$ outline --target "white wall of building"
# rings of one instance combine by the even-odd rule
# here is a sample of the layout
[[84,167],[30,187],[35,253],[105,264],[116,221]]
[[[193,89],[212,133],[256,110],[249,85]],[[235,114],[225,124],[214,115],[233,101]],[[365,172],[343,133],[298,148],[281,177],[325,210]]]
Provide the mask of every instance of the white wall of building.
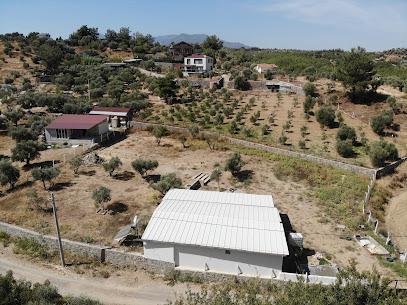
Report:
[[148,241],[150,242],[144,242],[144,256],[151,259],[174,263],[174,247],[172,244],[168,244],[156,242]]
[[[190,65],[194,66],[199,67],[202,69],[202,72],[206,72],[208,73],[213,71],[213,67],[214,61],[212,57],[207,56],[203,56],[198,58],[196,57],[185,57],[184,60],[184,65]],[[199,61],[202,61],[202,63],[199,63]]]
[[148,258],[174,263],[182,269],[186,269],[244,275],[245,276],[257,276],[267,278],[274,278],[280,274],[282,268],[283,256],[256,253],[252,253],[234,250],[230,250],[228,255],[225,249],[219,249],[203,247],[173,244],[168,244],[156,242],[144,242],[144,255]]

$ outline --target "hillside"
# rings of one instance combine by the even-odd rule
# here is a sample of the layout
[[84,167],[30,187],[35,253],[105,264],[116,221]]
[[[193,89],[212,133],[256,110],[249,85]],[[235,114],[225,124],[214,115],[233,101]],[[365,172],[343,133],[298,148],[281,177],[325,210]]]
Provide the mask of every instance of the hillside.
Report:
[[[171,44],[172,42],[177,43],[183,41],[193,44],[200,44],[209,36],[206,34],[192,34],[180,33],[182,34],[177,34],[163,35],[154,37],[155,40],[161,44],[167,46]],[[239,42],[235,42],[223,41],[224,47],[229,48],[237,49],[240,48],[249,48],[251,47]]]

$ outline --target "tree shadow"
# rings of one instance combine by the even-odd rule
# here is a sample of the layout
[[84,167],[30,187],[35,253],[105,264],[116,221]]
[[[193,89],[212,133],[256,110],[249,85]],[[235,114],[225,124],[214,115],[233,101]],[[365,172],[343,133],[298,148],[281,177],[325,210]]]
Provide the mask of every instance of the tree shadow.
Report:
[[76,184],[77,183],[69,182],[62,182],[54,184],[51,188],[50,186],[50,190],[55,191],[59,191],[70,187]]
[[161,177],[161,175],[159,174],[150,174],[152,175],[147,175],[143,178],[149,183],[155,183],[159,181],[160,181]]
[[[25,164],[23,167],[23,169],[27,171],[31,170],[35,168],[40,168],[53,167],[53,162],[48,160],[48,161],[37,162],[35,163]],[[60,161],[55,159],[54,164],[56,164],[60,163]]]
[[128,210],[128,206],[122,202],[116,201],[114,202],[113,202],[106,206],[107,210],[113,211],[115,213],[123,213],[127,211]]
[[28,180],[24,182],[16,185],[14,188],[11,188],[7,189],[4,193],[0,192],[0,197],[5,196],[7,194],[14,193],[16,191],[23,189],[23,188],[32,186],[34,182],[29,180]]
[[133,177],[134,179],[135,174],[133,172],[125,171],[124,172],[118,173],[114,175],[114,179],[124,181],[128,181],[132,179]]
[[251,180],[253,176],[254,172],[251,170],[243,170],[235,174],[235,178],[240,182],[245,182]]
[[81,174],[87,176],[93,176],[97,173],[96,172],[95,170],[82,170],[78,172],[80,173],[78,174]]

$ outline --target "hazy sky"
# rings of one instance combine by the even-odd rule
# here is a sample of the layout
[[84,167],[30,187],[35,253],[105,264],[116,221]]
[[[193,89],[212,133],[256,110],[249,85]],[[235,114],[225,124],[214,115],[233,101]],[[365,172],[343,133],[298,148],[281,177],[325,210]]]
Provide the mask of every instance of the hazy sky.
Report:
[[26,34],[33,31],[50,33],[54,38],[60,36],[65,37],[82,25],[97,27],[102,34],[109,28],[117,30],[122,26],[129,27],[132,32],[150,33],[154,36],[168,34],[188,33],[193,34],[201,33],[217,35],[226,41],[237,41],[253,46],[276,48],[316,49],[327,48],[340,48],[347,49],[359,45],[371,50],[379,50],[400,47],[407,47],[407,0],[199,0],[77,0],[0,0],[0,33],[19,32]]

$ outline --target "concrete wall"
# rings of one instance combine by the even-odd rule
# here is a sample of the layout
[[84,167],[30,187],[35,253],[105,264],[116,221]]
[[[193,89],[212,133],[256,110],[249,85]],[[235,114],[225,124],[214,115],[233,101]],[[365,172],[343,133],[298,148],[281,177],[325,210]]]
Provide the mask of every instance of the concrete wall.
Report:
[[145,257],[156,260],[159,260],[172,263],[175,263],[174,254],[174,246],[172,245],[157,242],[147,241],[149,242],[144,242],[144,253]]
[[230,254],[226,254],[225,249],[219,249],[186,245],[172,244],[146,241],[144,244],[144,256],[149,259],[159,260],[174,264],[181,269],[201,271],[203,272],[207,271],[221,273],[249,276],[253,277],[274,278],[281,272],[283,259],[282,256],[270,255],[258,253],[251,253],[234,250],[229,250]]
[[230,254],[226,254],[226,249],[220,249],[184,245],[176,245],[174,250],[175,266],[179,267],[183,269],[188,269],[205,271],[206,266],[208,271],[231,274],[267,278],[274,278],[281,272],[283,259],[281,256],[261,254],[262,253],[251,253],[234,250],[230,250]]
[[[229,142],[229,143],[246,147],[258,149],[269,152],[279,155],[301,159],[320,164],[324,165],[331,166],[356,173],[372,177],[376,175],[376,170],[355,165],[346,163],[339,161],[328,159],[323,158],[299,152],[270,146],[262,144],[239,139],[225,136],[222,138]],[[147,123],[142,122],[132,122],[132,127],[146,130],[149,126],[160,125],[162,124]],[[189,133],[188,128],[178,127],[176,126],[162,125],[167,127],[167,129],[173,132]]]

